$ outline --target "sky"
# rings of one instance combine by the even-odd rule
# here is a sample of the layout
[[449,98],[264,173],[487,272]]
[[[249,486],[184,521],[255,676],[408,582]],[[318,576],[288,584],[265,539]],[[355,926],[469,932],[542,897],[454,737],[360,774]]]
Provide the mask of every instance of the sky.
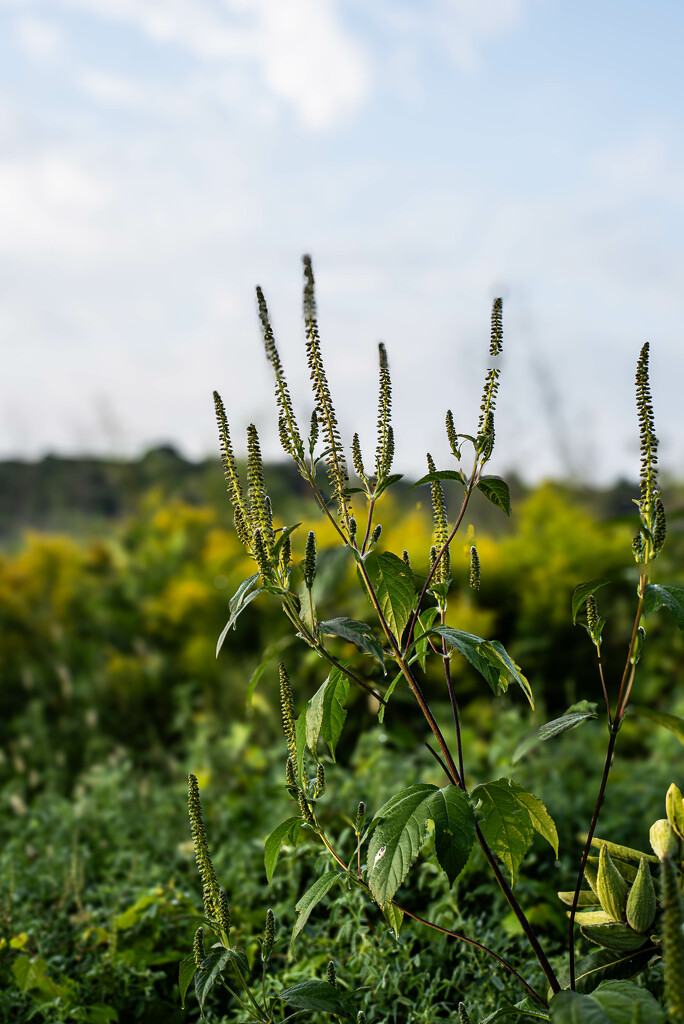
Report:
[[254,288],[264,287],[281,356],[302,423],[311,415],[301,304],[301,254],[313,254],[324,360],[344,437],[358,430],[369,463],[375,446],[378,340],[386,343],[392,376],[398,472],[423,473],[428,449],[440,468],[453,468],[444,432],[444,413],[451,407],[458,431],[474,433],[487,361],[492,298],[504,299],[504,346],[493,473],[515,470],[530,481],[554,474],[599,483],[639,475],[634,375],[641,344],[651,342],[651,379],[662,467],[684,479],[684,435],[681,402],[684,356],[678,309],[684,281],[684,6],[676,0],[220,0],[0,0],[0,425],[0,458],[39,459],[46,454],[136,457],[155,444],[170,443],[191,459],[218,452],[211,390],[222,393],[238,452],[248,423],[257,423],[267,457],[279,455],[270,371],[261,344]]

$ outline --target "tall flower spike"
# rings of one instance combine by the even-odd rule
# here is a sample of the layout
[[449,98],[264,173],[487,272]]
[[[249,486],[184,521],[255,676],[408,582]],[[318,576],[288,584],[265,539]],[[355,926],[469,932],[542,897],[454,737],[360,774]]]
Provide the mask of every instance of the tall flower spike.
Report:
[[254,424],[250,424],[247,429],[247,474],[249,509],[249,514],[252,530],[260,529],[267,551],[272,551],[275,540],[270,503],[266,490],[263,472],[263,464],[258,433]]
[[231,913],[227,895],[224,889],[219,889],[219,893],[217,909],[217,922],[219,929],[227,944],[230,940],[231,920]]
[[306,346],[308,363],[318,418],[325,438],[327,451],[326,462],[329,482],[338,505],[338,513],[346,525],[350,512],[348,494],[349,480],[345,457],[341,441],[336,413],[333,405],[322,358],[316,311],[313,272],[310,256],[303,256],[305,281],[303,299],[303,307],[307,342]]
[[314,531],[309,531],[306,542],[304,564],[303,574],[305,584],[308,590],[311,590],[316,576],[316,559],[317,555],[316,544],[316,540]]
[[279,414],[281,444],[285,451],[298,462],[303,463],[304,459],[303,445],[294,413],[287,383],[275,342],[267,305],[261,288],[258,285],[256,290],[259,316],[261,323],[265,349],[267,357],[273,369],[276,379],[275,391]]
[[453,455],[460,461],[460,449],[458,443],[458,439],[455,428],[452,411],[449,409],[446,414],[446,430],[447,436],[451,449]]
[[491,319],[491,332],[490,355],[496,356],[501,353],[503,345],[502,303],[502,299],[499,297],[494,299],[493,303]]
[[203,939],[203,934],[204,930],[202,926],[199,926],[196,931],[193,941],[193,953],[196,967],[198,970],[206,956]]
[[391,383],[386,350],[384,343],[379,342],[379,392],[377,430],[378,436],[376,452],[376,475],[380,479],[389,475],[394,453],[394,442],[391,421]]
[[360,479],[365,480],[366,478],[361,449],[359,435],[355,433],[352,440],[352,460],[355,473]]
[[659,497],[655,503],[655,525],[653,533],[653,538],[655,553],[659,553],[664,543],[666,535],[666,518],[663,503]]
[[[491,456],[493,450],[495,437],[494,416],[499,383],[500,372],[499,368],[490,368],[486,376],[481,403],[476,443],[476,449],[482,463],[486,462]],[[501,353],[503,340],[502,311],[502,300],[498,297],[493,303],[491,323],[491,332],[490,355],[497,356]]]
[[293,773],[296,779],[297,751],[295,729],[295,709],[292,691],[288,673],[285,667],[281,662],[279,669],[280,700],[283,729]]
[[481,574],[479,556],[476,548],[473,544],[470,549],[470,565],[469,584],[472,589],[479,590],[481,579]]
[[[448,541],[449,533],[446,502],[443,489],[440,481],[432,481],[430,485],[431,491],[432,508],[434,529],[434,541],[437,555]],[[450,576],[450,554],[447,546],[441,559],[435,575],[436,583],[448,583]],[[427,456],[428,472],[432,474],[436,472],[434,461],[428,452]]]
[[233,506],[236,530],[239,539],[248,552],[251,552],[251,541],[249,528],[247,523],[248,517],[241,485],[238,474],[229,431],[229,427],[223,403],[219,393],[214,390],[213,394],[219,434],[220,450],[220,455],[226,481],[229,497]]
[[319,425],[317,413],[313,409],[311,416],[310,422],[309,445],[310,452],[312,455],[319,437]]
[[267,911],[263,944],[262,947],[262,959],[265,964],[270,957],[273,947],[275,939],[275,921],[273,911],[269,908]]
[[272,564],[266,547],[261,529],[258,528],[254,530],[252,544],[254,557],[263,580],[268,583],[271,578],[272,574]]
[[209,851],[207,838],[203,820],[198,783],[195,775],[191,773],[188,777],[188,808],[197,869],[203,884],[205,909],[208,919],[215,919],[220,897],[220,890]]
[[658,440],[655,433],[654,418],[649,379],[649,343],[645,343],[639,357],[636,376],[636,397],[640,432],[641,478],[640,484],[641,502],[640,511],[643,516],[650,518],[654,512],[654,503],[658,495],[657,480],[657,456]]

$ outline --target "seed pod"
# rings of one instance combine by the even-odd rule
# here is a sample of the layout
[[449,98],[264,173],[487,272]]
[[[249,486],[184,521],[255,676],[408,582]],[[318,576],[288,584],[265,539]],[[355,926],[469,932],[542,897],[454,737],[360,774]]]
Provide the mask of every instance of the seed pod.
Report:
[[629,892],[626,907],[627,922],[636,933],[644,933],[649,929],[655,917],[657,904],[656,895],[652,877],[645,858],[642,857],[636,878]]
[[596,925],[583,926],[580,931],[589,940],[601,946],[621,952],[632,952],[640,948],[647,940],[645,935],[636,933],[626,924],[615,921]]
[[655,854],[662,860],[667,857],[676,857],[679,845],[679,839],[673,827],[668,819],[659,819],[653,825],[650,830],[649,835],[650,842]]
[[597,881],[597,892],[601,906],[606,913],[615,921],[624,921],[628,892],[628,885],[614,864],[606,847],[602,847],[600,851]]
[[666,795],[666,807],[667,817],[674,830],[680,838],[684,838],[684,801],[680,790],[673,782],[670,786]]
[[584,872],[585,877],[593,892],[598,896],[597,883],[597,878],[598,870],[597,865],[589,860],[586,861]]
[[602,910],[587,911],[577,912],[575,916],[575,922],[579,925],[585,925],[596,926],[611,923],[615,923],[612,917]]

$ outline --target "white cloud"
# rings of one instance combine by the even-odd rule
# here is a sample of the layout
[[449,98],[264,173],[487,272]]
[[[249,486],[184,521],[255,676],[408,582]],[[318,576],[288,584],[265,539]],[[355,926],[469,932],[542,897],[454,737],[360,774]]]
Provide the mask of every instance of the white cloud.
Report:
[[17,19],[14,26],[15,34],[22,50],[30,57],[39,62],[46,62],[62,55],[64,46],[63,34],[54,23],[41,18],[29,16],[22,16]]

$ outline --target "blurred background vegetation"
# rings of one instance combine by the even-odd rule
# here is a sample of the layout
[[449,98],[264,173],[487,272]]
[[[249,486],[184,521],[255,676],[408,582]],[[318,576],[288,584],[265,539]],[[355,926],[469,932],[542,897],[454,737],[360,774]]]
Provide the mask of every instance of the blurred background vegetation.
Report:
[[[237,585],[255,570],[235,537],[219,462],[190,463],[166,446],[134,462],[56,459],[0,464],[0,1014],[2,1020],[174,1022],[199,1018],[193,996],[181,1010],[176,983],[179,960],[188,955],[202,906],[185,811],[186,773],[198,774],[218,877],[229,893],[239,942],[254,953],[268,905],[274,908],[280,933],[273,967],[281,984],[324,973],[328,959],[336,959],[340,984],[373,1021],[446,1021],[459,998],[477,1015],[521,994],[491,962],[407,925],[396,942],[379,915],[351,892],[313,915],[292,955],[287,941],[296,903],[316,865],[305,845],[280,864],[270,891],[263,872],[263,839],[291,810],[285,790],[277,692],[277,662],[286,661],[301,706],[325,678],[321,661],[307,648],[296,644],[275,600],[264,594],[245,611],[216,660],[215,645]],[[509,773],[544,799],[560,830],[560,861],[535,843],[518,884],[521,899],[554,955],[562,955],[566,920],[554,891],[573,887],[579,832],[587,827],[603,761],[604,727],[599,721],[534,750],[512,767],[511,753],[530,730],[582,698],[601,701],[592,647],[582,629],[571,624],[570,599],[577,584],[604,575],[616,581],[598,595],[608,622],[604,652],[609,687],[616,693],[634,602],[636,572],[631,553],[637,483],[621,482],[603,491],[555,482],[528,487],[509,478],[514,502],[510,520],[483,499],[468,510],[468,527],[453,546],[449,624],[503,642],[530,680],[538,703],[532,714],[518,691],[496,700],[465,663],[453,666],[463,717],[467,772],[472,785]],[[422,744],[423,730],[408,693],[398,687],[381,728],[364,692],[354,693],[336,767],[328,766],[327,812],[340,831],[363,798],[371,814],[401,783],[444,780]],[[671,780],[684,787],[680,749],[672,736],[633,720],[625,726],[598,833],[643,848],[650,823],[664,813],[664,793]],[[428,918],[476,937],[518,964],[525,962],[523,941],[476,854],[451,892],[428,852],[401,892],[403,901]],[[315,528],[322,551],[317,585],[328,593],[320,613],[370,619],[370,608],[355,587],[353,567],[307,499],[303,483],[288,467],[271,466],[267,480],[279,524],[303,523],[293,537],[295,561],[302,556],[306,529]],[[684,715],[683,641],[666,614],[650,622],[635,702]],[[431,528],[428,495],[401,482],[381,504],[382,549],[409,552],[415,570],[427,565]],[[663,489],[670,533],[662,556],[654,566],[654,582],[682,582],[684,487],[671,480]],[[483,568],[479,594],[468,590],[468,550],[474,534]],[[449,719],[439,676],[425,682],[433,703]],[[238,1019],[218,1002],[213,1019]],[[374,664],[367,658],[361,667],[371,679]]]

